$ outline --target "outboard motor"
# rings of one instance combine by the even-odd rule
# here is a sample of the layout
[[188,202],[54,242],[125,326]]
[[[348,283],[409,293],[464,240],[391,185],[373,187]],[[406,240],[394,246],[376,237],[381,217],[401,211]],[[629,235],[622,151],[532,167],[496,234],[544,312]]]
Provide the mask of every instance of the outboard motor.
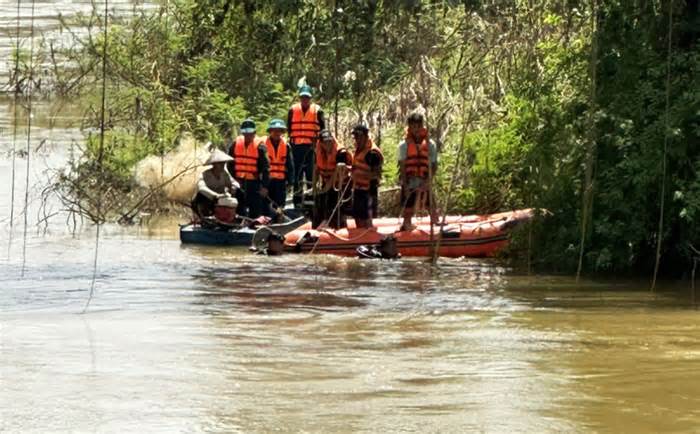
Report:
[[284,240],[285,242],[285,237],[278,233],[274,232],[269,235],[267,242],[266,254],[272,256],[280,255],[284,253],[285,249]]
[[256,244],[255,239],[250,249],[250,250],[258,254],[266,255],[271,256],[275,256],[282,255],[285,251],[285,243],[284,245],[285,237],[277,232],[272,231],[262,243],[264,247],[254,245]]

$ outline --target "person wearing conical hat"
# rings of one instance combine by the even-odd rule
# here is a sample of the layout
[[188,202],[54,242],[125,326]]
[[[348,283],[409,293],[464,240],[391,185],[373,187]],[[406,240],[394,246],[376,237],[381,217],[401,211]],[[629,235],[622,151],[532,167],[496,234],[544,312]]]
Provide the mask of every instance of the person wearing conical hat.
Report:
[[289,141],[293,152],[295,170],[294,203],[295,207],[300,207],[303,199],[303,184],[299,185],[303,179],[310,183],[313,179],[314,161],[314,148],[320,131],[326,128],[324,114],[320,106],[311,102],[312,90],[310,86],[304,85],[299,90],[299,102],[293,105],[288,112],[287,124]]
[[240,135],[233,141],[227,153],[235,159],[228,164],[228,170],[240,184],[243,195],[243,203],[239,205],[239,211],[250,218],[257,218],[264,212],[265,198],[268,194],[269,177],[270,173],[267,151],[263,141],[256,134],[256,126],[254,120],[246,119],[240,125]]
[[213,215],[217,201],[225,197],[235,196],[239,188],[239,184],[227,171],[225,165],[234,159],[221,150],[215,149],[204,164],[212,166],[200,174],[197,184],[196,192],[192,201],[192,208],[195,214],[201,219]]
[[272,119],[268,125],[268,136],[261,139],[265,145],[270,165],[270,180],[268,186],[268,200],[265,208],[266,214],[270,217],[274,217],[285,207],[287,190],[294,185],[294,164],[291,147],[284,139],[283,135],[286,130],[286,124],[280,119]]

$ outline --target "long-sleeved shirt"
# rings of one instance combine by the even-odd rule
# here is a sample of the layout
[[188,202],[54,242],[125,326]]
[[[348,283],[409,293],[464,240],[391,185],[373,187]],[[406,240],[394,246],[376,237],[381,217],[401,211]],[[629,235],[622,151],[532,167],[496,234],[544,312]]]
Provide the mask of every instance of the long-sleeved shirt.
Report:
[[[320,130],[324,130],[326,126],[325,121],[324,113],[323,110],[319,107],[317,111],[317,117]],[[293,113],[292,109],[290,108],[288,112],[287,123],[287,125],[289,129],[289,133],[291,133]]]
[[[291,146],[287,141],[286,145],[287,149],[287,155],[285,163],[286,175],[286,185],[293,185],[295,182],[295,169]],[[276,144],[271,138],[270,141],[275,148],[275,151],[277,151],[277,146],[279,146],[279,140]],[[267,154],[267,145],[265,143],[266,150]]]
[[[269,184],[269,160],[267,154],[267,149],[264,143],[260,141],[256,136],[255,141],[258,141],[258,156],[257,163],[258,179],[261,183],[263,187],[267,187]],[[234,156],[234,161],[227,163],[227,168],[229,172],[235,175],[235,156],[234,154],[235,140],[227,150],[228,155]]]
[[202,194],[208,198],[214,200],[218,194],[224,194],[227,188],[231,194],[234,195],[236,189],[240,188],[239,183],[224,169],[218,177],[214,174],[214,170],[210,168],[201,173],[197,183],[197,192]]

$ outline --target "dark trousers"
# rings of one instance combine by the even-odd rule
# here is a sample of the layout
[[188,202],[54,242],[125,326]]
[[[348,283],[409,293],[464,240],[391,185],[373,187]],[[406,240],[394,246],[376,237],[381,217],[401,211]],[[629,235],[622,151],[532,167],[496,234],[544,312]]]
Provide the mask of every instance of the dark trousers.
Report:
[[372,211],[371,217],[374,218],[378,216],[378,198],[379,180],[370,180],[369,192],[371,199],[371,213]]
[[353,189],[353,206],[352,211],[353,217],[357,220],[366,220],[371,218],[372,202],[371,196],[368,190]]
[[317,193],[314,203],[314,210],[312,220],[312,227],[317,228],[323,220],[328,220],[328,226],[335,229],[345,227],[347,226],[346,215],[338,204],[339,192],[332,189],[324,193]]
[[200,219],[204,217],[210,216],[214,214],[215,201],[198,192],[191,202],[191,207],[195,215]]
[[263,213],[263,199],[260,195],[259,191],[261,186],[259,180],[238,180],[241,186],[241,189],[243,193],[243,197],[242,206],[239,198],[238,214],[252,218],[257,218]]
[[268,187],[268,194],[269,200],[264,198],[262,200],[266,203],[264,207],[266,216],[273,217],[277,214],[273,208],[274,207],[278,207],[284,210],[286,199],[286,180],[270,179]]
[[300,145],[292,144],[292,152],[294,160],[294,165],[296,174],[294,188],[294,206],[298,208],[301,204],[303,199],[302,195],[304,183],[302,181],[302,175],[305,177],[307,182],[311,183],[313,179],[313,172],[315,164],[315,153],[312,145]]

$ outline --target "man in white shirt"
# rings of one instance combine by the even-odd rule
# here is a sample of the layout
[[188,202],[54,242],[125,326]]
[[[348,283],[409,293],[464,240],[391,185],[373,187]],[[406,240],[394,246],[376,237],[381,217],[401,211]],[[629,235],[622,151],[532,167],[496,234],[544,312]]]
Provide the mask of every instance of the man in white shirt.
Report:
[[238,182],[229,174],[225,167],[227,162],[233,161],[232,157],[217,149],[213,151],[205,165],[211,165],[212,167],[202,172],[197,183],[197,190],[192,201],[192,208],[195,214],[201,219],[205,217],[213,215],[215,206],[218,200],[225,197],[235,196],[240,186]]

